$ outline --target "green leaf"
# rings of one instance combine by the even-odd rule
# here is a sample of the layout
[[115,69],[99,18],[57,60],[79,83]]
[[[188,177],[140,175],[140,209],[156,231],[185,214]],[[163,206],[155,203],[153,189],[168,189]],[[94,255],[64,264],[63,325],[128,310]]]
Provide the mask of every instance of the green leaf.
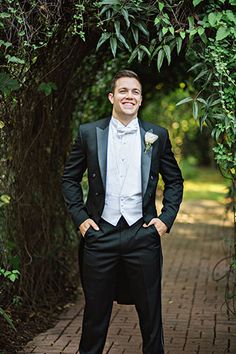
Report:
[[198,105],[196,101],[193,101],[193,115],[195,120],[197,120],[198,116]]
[[161,13],[164,7],[164,3],[160,2],[158,2],[158,6]]
[[208,73],[208,70],[202,70],[193,81],[194,82],[195,82],[201,78]]
[[0,14],[0,18],[9,18],[12,16],[10,14],[5,12],[1,12]]
[[217,21],[217,13],[213,12],[212,11],[209,15],[208,13],[208,20],[211,26],[214,27]]
[[157,66],[159,73],[161,68],[161,67],[163,63],[164,57],[164,50],[162,49],[160,49],[158,53],[157,62]]
[[180,37],[176,37],[176,42],[177,50],[177,54],[179,54],[181,50],[182,44],[182,38]]
[[139,48],[138,53],[138,61],[141,62],[143,58],[144,54],[144,51],[141,51]]
[[17,275],[13,274],[11,274],[8,278],[13,282],[16,282],[14,281],[18,278]]
[[139,28],[142,33],[148,37],[149,35],[149,31],[147,29],[146,24],[142,23],[143,22],[139,22],[135,23],[138,28]]
[[0,314],[6,321],[15,332],[17,332],[17,331],[10,316],[0,307]]
[[189,31],[189,34],[190,38],[194,36],[197,32],[197,29],[193,29]]
[[24,64],[25,62],[25,60],[23,59],[21,59],[15,56],[6,55],[6,56],[8,63]]
[[200,66],[204,65],[202,64],[204,63],[198,63],[194,64],[190,69],[189,68],[187,72],[189,72],[193,70],[194,70]]
[[115,21],[114,24],[116,35],[118,38],[120,34],[120,22],[119,21]]
[[235,24],[236,24],[236,15],[230,10],[226,10],[226,12],[225,12],[227,17],[228,17],[229,20]]
[[53,82],[43,82],[39,85],[38,90],[39,91],[43,92],[46,96],[49,96],[52,92],[57,90],[57,87],[55,83]]
[[226,27],[221,26],[221,27],[218,28],[216,35],[216,40],[219,41],[227,37],[230,33],[230,29]]
[[138,44],[139,42],[139,32],[137,28],[135,28],[131,27],[131,29],[135,43]]
[[200,37],[204,44],[207,44],[208,43],[208,39],[205,32],[201,34]]
[[198,29],[198,33],[201,37],[202,35],[205,31],[206,30],[202,27],[199,27]]
[[101,45],[111,37],[111,33],[105,32],[103,32],[98,42],[96,49],[96,52],[101,46]]
[[131,63],[138,54],[139,48],[139,46],[137,46],[131,54],[130,59],[129,57],[128,63]]
[[166,25],[170,26],[171,24],[169,17],[167,14],[165,14],[166,16],[162,18],[162,20]]
[[128,29],[130,26],[130,24],[128,11],[123,8],[122,7],[121,13],[123,16],[125,20],[127,27]]
[[130,48],[123,35],[121,33],[118,38],[119,40],[126,48],[127,49],[130,51]]
[[186,35],[187,34],[183,31],[182,31],[179,33],[181,38],[184,39]]
[[2,194],[0,198],[1,201],[5,204],[9,204],[11,199],[11,197],[10,196],[6,194]]
[[0,74],[0,90],[3,94],[8,95],[12,92],[10,91],[18,90],[20,87],[19,82],[16,80],[11,78],[11,77],[8,73],[2,72]]
[[200,129],[202,132],[203,126],[204,124],[207,119],[208,115],[206,114],[205,116],[199,119],[200,121]]
[[163,35],[165,35],[168,31],[169,30],[168,27],[163,27],[162,30]]
[[111,37],[110,38],[110,45],[112,52],[114,58],[115,58],[117,49],[117,38],[113,36]]
[[0,40],[0,46],[5,46],[7,48],[13,45],[12,44],[11,42],[6,42],[2,40]]
[[143,45],[141,45],[140,48],[141,49],[145,52],[146,52],[146,53],[148,56],[149,58],[151,55],[151,54],[147,47],[146,47]]
[[210,107],[217,105],[221,103],[221,99],[216,99],[218,100],[214,100],[214,101],[210,103]]
[[187,103],[193,101],[192,97],[188,97],[178,102],[176,105],[177,106]]
[[15,269],[11,271],[13,272],[11,273],[16,274],[20,274],[20,272],[16,269]]
[[194,28],[194,20],[193,16],[189,16],[188,18],[189,28],[190,30]]
[[174,27],[172,26],[168,28],[169,32],[174,36]]
[[156,25],[159,25],[161,21],[160,17],[158,16],[160,15],[157,15],[154,21],[155,26]]
[[168,63],[169,66],[171,62],[171,51],[170,46],[166,45],[163,46],[163,47]]
[[202,103],[206,106],[207,106],[207,102],[202,98],[198,97],[200,98],[195,99],[199,102]]
[[119,0],[101,0],[100,3],[102,5],[121,5],[121,1]]
[[193,0],[193,3],[194,7],[195,7],[203,1],[204,0]]

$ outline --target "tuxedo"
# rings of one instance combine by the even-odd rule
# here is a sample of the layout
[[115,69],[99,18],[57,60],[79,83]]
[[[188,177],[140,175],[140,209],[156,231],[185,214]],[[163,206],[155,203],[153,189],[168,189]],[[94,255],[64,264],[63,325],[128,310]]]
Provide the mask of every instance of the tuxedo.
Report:
[[[141,145],[141,176],[142,198],[142,211],[143,217],[130,227],[122,217],[116,227],[106,222],[101,218],[104,207],[106,191],[108,137],[110,118],[106,118],[98,121],[81,125],[76,141],[66,163],[62,180],[64,198],[71,216],[77,229],[88,218],[93,219],[101,229],[98,233],[90,227],[80,242],[80,272],[83,287],[92,311],[88,305],[85,309],[83,329],[84,334],[81,340],[80,353],[101,354],[107,336],[100,333],[106,333],[109,321],[110,313],[103,325],[99,326],[99,321],[102,322],[105,314],[111,311],[111,298],[121,303],[130,303],[135,304],[139,315],[141,329],[143,337],[143,354],[164,354],[163,343],[160,303],[162,257],[160,237],[154,225],[146,230],[142,227],[143,223],[149,224],[150,220],[157,217],[167,225],[167,233],[170,231],[177,214],[182,199],[183,189],[183,177],[171,149],[171,145],[167,130],[162,127],[138,119],[140,129]],[[114,289],[110,293],[110,298],[99,319],[91,327],[90,319],[94,317],[96,294],[91,294],[91,284],[96,284],[97,288],[92,290],[99,294],[99,288],[105,280],[101,278],[103,273],[101,264],[110,258],[114,257],[114,248],[119,237],[126,253],[122,252],[123,261],[116,265],[116,275],[113,267],[106,283],[112,282]],[[142,287],[138,286],[142,281],[140,272],[140,283],[137,276],[136,262],[132,263],[135,256],[140,261],[151,267],[152,258],[156,268],[150,268],[147,275]],[[163,205],[161,212],[158,216],[155,204],[156,191],[160,173],[164,182]],[[86,203],[84,202],[81,181],[86,170],[88,171],[88,194]],[[145,151],[145,134],[150,131],[159,137],[152,145]],[[94,343],[88,343],[85,332],[90,335],[95,326],[100,335],[96,337],[94,333]],[[145,306],[149,309],[150,313],[158,313],[155,318],[148,318],[144,310]],[[102,289],[101,297],[105,303],[109,292]],[[93,267],[96,262],[102,271],[93,276],[97,270]],[[145,299],[143,291],[151,294],[152,298]],[[153,320],[154,334],[147,323]],[[129,259],[126,250],[129,248],[133,253]],[[139,292],[133,290],[133,284],[137,285]],[[158,272],[157,280],[153,279]],[[143,304],[149,302],[148,306]],[[108,263],[104,263],[105,268]]]

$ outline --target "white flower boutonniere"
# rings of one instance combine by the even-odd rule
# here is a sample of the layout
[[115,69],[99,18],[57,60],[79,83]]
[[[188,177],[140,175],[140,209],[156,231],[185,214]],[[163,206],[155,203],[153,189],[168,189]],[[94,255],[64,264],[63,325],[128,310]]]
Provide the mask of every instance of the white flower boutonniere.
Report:
[[147,131],[149,132],[146,132],[144,139],[145,137],[145,148],[144,152],[146,153],[151,147],[152,144],[158,139],[158,135],[151,133],[153,132]]

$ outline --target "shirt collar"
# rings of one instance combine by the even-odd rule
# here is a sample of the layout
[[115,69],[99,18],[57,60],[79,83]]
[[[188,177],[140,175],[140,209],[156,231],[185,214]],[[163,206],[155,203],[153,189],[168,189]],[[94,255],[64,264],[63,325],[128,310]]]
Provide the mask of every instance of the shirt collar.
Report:
[[113,127],[117,130],[119,128],[124,128],[122,129],[129,128],[127,129],[132,128],[139,126],[138,125],[138,119],[137,117],[133,119],[133,120],[129,122],[129,124],[125,126],[124,124],[123,124],[117,119],[112,116],[111,119],[110,123],[112,126]]

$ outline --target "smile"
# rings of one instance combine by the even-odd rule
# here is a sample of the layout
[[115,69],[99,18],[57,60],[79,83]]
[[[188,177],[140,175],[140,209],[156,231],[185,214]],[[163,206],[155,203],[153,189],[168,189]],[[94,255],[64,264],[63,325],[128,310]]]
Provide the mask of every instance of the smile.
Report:
[[130,102],[125,102],[121,104],[128,108],[133,108],[134,104]]

